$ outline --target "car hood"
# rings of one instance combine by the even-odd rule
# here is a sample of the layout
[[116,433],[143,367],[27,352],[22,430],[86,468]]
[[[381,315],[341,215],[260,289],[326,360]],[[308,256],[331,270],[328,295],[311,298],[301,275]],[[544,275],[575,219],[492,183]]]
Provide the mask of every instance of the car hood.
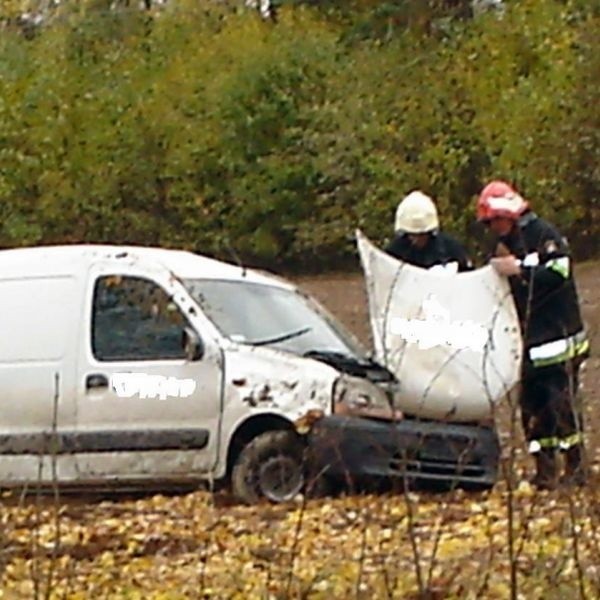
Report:
[[359,231],[357,235],[359,251],[364,272],[369,300],[370,318],[377,360],[388,367],[398,378],[401,396],[397,404],[405,413],[424,418],[460,422],[484,420],[492,417],[494,405],[507,395],[519,380],[522,343],[518,318],[508,283],[489,266],[465,273],[432,272],[397,260],[377,248]]

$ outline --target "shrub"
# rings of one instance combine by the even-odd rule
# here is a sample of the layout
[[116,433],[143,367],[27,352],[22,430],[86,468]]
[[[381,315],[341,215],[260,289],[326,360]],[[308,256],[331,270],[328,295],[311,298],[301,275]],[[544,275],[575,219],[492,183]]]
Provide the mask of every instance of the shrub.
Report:
[[[354,257],[353,232],[357,226],[381,244],[390,236],[395,205],[409,190],[420,187],[437,198],[445,228],[469,240],[475,195],[488,177],[505,177],[515,182],[540,212],[570,234],[580,255],[598,255],[599,130],[597,110],[599,58],[595,48],[600,18],[592,3],[530,0],[510,4],[502,19],[488,14],[474,20],[449,19],[442,29],[422,26],[408,18],[388,36],[376,27],[383,5],[369,17],[367,2],[356,2],[350,11],[325,2],[320,8],[297,2],[282,5],[276,24],[264,22],[253,12],[183,0],[160,11],[66,10],[31,39],[7,28],[0,39],[0,244],[4,246],[76,241],[127,242],[183,247],[230,258],[232,248],[246,260],[272,265],[279,263],[335,268],[341,259]],[[446,14],[430,2],[428,19]],[[369,18],[375,19],[368,35],[357,34]],[[386,3],[387,9],[401,10],[400,3]]]

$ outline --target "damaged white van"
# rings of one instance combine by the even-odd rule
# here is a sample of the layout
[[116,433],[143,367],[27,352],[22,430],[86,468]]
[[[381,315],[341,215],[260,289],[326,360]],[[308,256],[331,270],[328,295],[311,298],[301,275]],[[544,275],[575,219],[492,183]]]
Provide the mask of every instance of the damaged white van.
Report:
[[[275,277],[182,251],[153,248],[91,245],[41,247],[0,251],[0,487],[53,483],[115,487],[202,481],[228,481],[236,498],[249,503],[264,498],[276,502],[293,498],[314,474],[334,477],[361,476],[365,462],[352,460],[352,453],[368,441],[374,453],[379,452],[376,469],[367,473],[389,477],[414,477],[492,485],[497,477],[498,445],[495,429],[472,423],[461,424],[401,418],[402,401],[395,375],[372,360],[322,307],[291,284]],[[342,443],[333,465],[329,432],[346,430],[363,444]],[[348,452],[349,460],[338,460],[340,451]]]

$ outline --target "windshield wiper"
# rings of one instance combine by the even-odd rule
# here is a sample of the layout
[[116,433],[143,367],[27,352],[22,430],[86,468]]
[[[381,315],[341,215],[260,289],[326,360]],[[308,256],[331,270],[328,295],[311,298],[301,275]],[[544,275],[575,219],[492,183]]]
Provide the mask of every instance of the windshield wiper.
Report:
[[344,361],[363,366],[372,366],[372,361],[351,353],[345,353],[336,351],[322,350],[311,350],[306,352],[305,352],[303,356],[309,358],[327,358],[333,360]]
[[265,340],[253,341],[248,341],[244,343],[254,346],[260,346],[278,343],[300,336],[312,330],[312,327],[307,326],[303,328],[274,337]]

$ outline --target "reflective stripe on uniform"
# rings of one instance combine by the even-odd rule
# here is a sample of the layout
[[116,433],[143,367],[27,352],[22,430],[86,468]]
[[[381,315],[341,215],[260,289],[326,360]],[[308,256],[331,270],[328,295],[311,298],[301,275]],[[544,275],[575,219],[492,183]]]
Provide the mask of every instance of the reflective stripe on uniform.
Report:
[[545,267],[555,272],[561,276],[565,279],[569,278],[570,272],[570,260],[568,256],[561,257],[549,260],[545,263]]
[[577,432],[562,438],[557,436],[553,436],[531,440],[528,447],[529,453],[534,454],[539,452],[543,449],[568,450],[572,447],[583,443],[583,432]]
[[540,367],[560,363],[572,359],[585,353],[589,350],[589,341],[586,336],[585,332],[582,331],[570,337],[550,342],[533,347],[529,349],[529,355],[534,367]]

